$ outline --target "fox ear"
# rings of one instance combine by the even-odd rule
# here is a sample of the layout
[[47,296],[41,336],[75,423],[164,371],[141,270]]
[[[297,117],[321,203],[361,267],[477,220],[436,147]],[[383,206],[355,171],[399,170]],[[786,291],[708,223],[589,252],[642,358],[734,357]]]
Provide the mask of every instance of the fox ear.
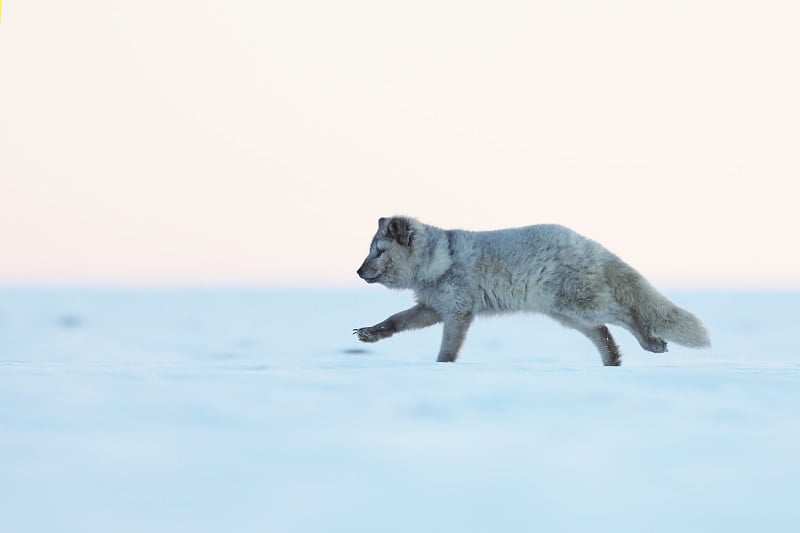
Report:
[[401,217],[394,217],[389,222],[387,229],[387,234],[397,240],[398,243],[404,246],[408,246],[411,244],[413,233],[409,219]]
[[378,221],[379,228],[383,226],[385,221],[388,220],[384,217],[380,217]]

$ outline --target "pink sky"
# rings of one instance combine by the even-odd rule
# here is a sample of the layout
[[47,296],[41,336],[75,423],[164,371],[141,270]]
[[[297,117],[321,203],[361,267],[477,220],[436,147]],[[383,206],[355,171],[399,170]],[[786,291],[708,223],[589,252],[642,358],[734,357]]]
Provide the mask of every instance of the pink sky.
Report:
[[364,1],[228,2],[165,1],[153,3],[94,0],[80,2],[4,2],[0,43],[0,284],[250,285],[343,286],[359,283],[354,273],[364,256],[378,217],[402,212],[439,226],[485,229],[549,222],[565,224],[605,244],[663,288],[800,288],[800,254],[795,250],[800,219],[800,71],[797,67],[799,6],[792,1],[737,4],[703,1],[658,4],[635,2],[408,2],[389,4]]

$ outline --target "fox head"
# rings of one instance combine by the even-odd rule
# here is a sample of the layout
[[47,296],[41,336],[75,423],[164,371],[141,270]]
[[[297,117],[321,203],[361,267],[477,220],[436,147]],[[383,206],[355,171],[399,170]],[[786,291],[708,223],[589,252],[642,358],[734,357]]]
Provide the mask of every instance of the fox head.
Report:
[[378,222],[378,229],[371,243],[369,253],[357,273],[362,279],[369,283],[379,283],[390,288],[410,288],[414,281],[414,249],[424,231],[424,226],[415,220],[405,217],[396,216],[389,218],[380,218]]

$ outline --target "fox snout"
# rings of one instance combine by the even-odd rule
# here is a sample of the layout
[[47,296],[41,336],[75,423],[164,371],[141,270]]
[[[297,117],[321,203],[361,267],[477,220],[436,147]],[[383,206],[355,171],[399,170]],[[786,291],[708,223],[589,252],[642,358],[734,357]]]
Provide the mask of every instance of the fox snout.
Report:
[[367,261],[366,260],[359,268],[357,271],[357,275],[364,280],[369,283],[375,283],[378,279],[378,274],[375,269],[368,266]]

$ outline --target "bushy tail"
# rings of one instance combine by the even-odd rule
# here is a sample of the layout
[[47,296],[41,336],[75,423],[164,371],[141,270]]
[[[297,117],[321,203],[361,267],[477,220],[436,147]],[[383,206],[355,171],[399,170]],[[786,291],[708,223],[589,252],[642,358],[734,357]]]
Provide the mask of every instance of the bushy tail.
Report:
[[704,325],[695,315],[673,303],[660,293],[637,271],[617,258],[608,267],[606,273],[615,298],[625,312],[632,312],[638,315],[647,326],[650,334],[687,347],[702,348],[710,346],[709,335]]
[[639,288],[638,309],[644,319],[648,321],[653,334],[664,339],[684,346],[696,348],[704,348],[710,346],[709,334],[705,326],[695,315],[673,303],[660,293],[645,280],[642,277]]

